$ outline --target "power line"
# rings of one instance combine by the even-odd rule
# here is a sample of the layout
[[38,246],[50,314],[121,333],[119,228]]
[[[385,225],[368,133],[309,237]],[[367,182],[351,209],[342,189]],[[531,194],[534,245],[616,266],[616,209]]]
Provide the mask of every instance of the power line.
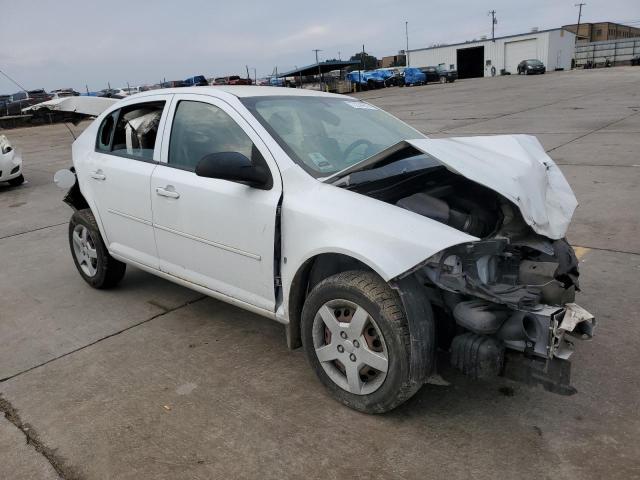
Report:
[[13,83],[18,86],[21,90],[26,92],[27,91],[25,88],[12,78],[1,70],[0,69],[0,74],[1,74],[11,81]]

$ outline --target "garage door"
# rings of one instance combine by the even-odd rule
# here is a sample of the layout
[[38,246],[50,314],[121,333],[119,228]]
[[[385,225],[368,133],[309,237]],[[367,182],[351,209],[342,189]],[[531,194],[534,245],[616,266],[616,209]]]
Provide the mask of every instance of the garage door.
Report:
[[524,40],[514,41],[505,43],[505,70],[513,74],[517,74],[517,66],[522,60],[531,59],[537,59],[537,38]]

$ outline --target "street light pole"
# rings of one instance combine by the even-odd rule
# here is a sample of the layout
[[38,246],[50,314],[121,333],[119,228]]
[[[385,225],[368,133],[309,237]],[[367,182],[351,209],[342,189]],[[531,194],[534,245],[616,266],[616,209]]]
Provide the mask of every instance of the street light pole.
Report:
[[406,60],[406,66],[408,67],[410,66],[409,51],[408,29],[408,21],[405,21],[405,26],[406,44],[406,48],[405,52]]

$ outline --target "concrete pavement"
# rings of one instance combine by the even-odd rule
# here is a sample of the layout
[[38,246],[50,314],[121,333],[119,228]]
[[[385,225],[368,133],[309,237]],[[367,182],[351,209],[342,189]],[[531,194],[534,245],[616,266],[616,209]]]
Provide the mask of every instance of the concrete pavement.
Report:
[[[524,478],[583,479],[640,477],[640,418],[640,374],[637,361],[640,260],[639,182],[640,68],[621,68],[461,81],[453,84],[388,89],[358,94],[429,134],[441,136],[505,133],[535,133],[563,170],[581,203],[567,238],[581,248],[582,290],[577,301],[598,316],[599,325],[593,342],[579,344],[573,359],[573,383],[580,393],[569,398],[506,381],[475,382],[447,368],[442,373],[451,386],[427,385],[404,406],[384,416],[368,416],[346,409],[329,398],[298,351],[287,351],[282,326],[174,285],[130,267],[119,288],[108,292],[91,290],[76,273],[68,249],[65,227],[71,211],[61,202],[62,192],[51,184],[52,172],[69,164],[71,137],[64,126],[59,125],[4,132],[24,151],[26,185],[18,188],[0,187],[0,291],[4,300],[0,316],[0,406],[12,414],[0,420],[0,477],[23,479],[64,478],[167,478],[377,478],[381,479],[446,478]],[[38,450],[25,442],[25,434],[34,436]]]

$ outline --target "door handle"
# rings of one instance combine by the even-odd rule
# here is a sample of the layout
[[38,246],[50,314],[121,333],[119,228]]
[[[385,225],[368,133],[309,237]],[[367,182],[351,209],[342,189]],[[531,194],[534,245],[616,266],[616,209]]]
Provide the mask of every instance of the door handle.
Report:
[[106,176],[103,174],[101,170],[96,170],[98,171],[95,171],[90,174],[91,178],[98,180],[102,180],[100,181],[106,180]]
[[178,199],[181,195],[173,189],[169,189],[169,185],[167,188],[157,187],[155,188],[157,195],[166,197],[171,198]]

